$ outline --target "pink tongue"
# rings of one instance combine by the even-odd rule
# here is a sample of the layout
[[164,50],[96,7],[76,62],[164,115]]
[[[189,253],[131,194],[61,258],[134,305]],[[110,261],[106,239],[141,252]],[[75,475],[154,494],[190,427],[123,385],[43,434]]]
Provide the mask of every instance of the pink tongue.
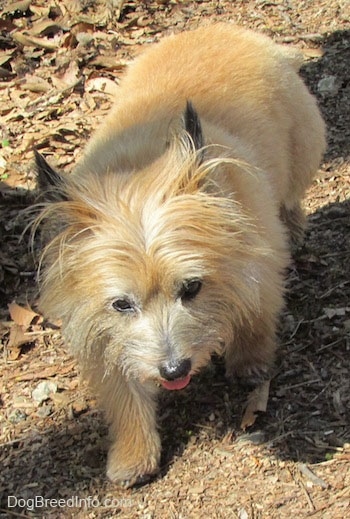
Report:
[[191,375],[187,375],[186,377],[182,379],[178,379],[173,381],[169,381],[163,380],[161,382],[164,388],[168,390],[180,390],[186,387],[189,383],[191,379]]

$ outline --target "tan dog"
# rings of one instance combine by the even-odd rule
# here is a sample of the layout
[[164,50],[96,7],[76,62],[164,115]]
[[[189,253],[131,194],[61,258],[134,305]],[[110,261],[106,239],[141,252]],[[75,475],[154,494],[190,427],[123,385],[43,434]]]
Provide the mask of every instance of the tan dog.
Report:
[[212,353],[224,354],[228,376],[237,376],[253,384],[268,378],[276,351],[275,327],[283,302],[284,276],[289,259],[286,223],[297,236],[304,222],[299,204],[319,164],[325,146],[324,127],[316,103],[297,74],[300,59],[267,38],[227,24],[220,24],[167,38],[138,57],[122,81],[113,110],[88,146],[84,157],[72,176],[63,176],[51,169],[40,155],[36,155],[40,185],[51,199],[40,218],[48,223],[51,235],[42,260],[41,307],[46,314],[63,320],[63,333],[106,410],[113,442],[109,453],[107,473],[111,480],[129,486],[158,471],[161,447],[156,420],[156,396],[162,386],[169,390],[184,388],[201,368],[209,363]]

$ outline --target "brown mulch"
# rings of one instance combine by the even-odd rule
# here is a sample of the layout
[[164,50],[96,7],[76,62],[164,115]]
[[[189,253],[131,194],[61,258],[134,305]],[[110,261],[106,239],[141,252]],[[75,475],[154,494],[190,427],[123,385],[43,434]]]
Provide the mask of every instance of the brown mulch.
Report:
[[[349,273],[350,243],[350,14],[347,0],[291,1],[151,1],[23,0],[11,2],[0,1],[0,269],[0,517],[95,518],[236,518],[241,519],[305,517],[328,519],[344,519],[350,511],[350,277]],[[121,491],[105,479],[106,427],[93,399],[78,378],[77,367],[62,343],[58,323],[45,322],[36,312],[35,263],[29,245],[26,213],[22,211],[30,205],[35,181],[32,163],[34,145],[48,157],[51,163],[69,171],[77,161],[89,135],[108,110],[119,79],[132,58],[145,46],[173,31],[178,31],[219,20],[230,20],[265,33],[279,42],[299,47],[306,55],[302,75],[319,102],[327,124],[329,147],[318,176],[305,202],[310,221],[305,244],[295,255],[289,274],[289,290],[280,328],[281,356],[271,388],[268,408],[251,429],[244,432],[239,429],[245,397],[241,389],[227,385],[219,359],[179,394],[164,394],[159,409],[164,449],[161,476],[145,487]],[[47,396],[35,397],[43,382],[52,382]]]

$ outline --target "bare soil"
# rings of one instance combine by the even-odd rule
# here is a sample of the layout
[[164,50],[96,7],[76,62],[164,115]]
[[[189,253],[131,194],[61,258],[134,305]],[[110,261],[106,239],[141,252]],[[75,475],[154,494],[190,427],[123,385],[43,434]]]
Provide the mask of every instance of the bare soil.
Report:
[[[342,519],[350,515],[350,275],[350,165],[350,8],[347,0],[289,1],[154,1],[100,2],[89,0],[25,0],[11,3],[0,0],[0,238],[2,246],[0,253],[0,517],[85,518],[237,518],[241,519],[307,517],[327,519]],[[266,33],[276,41],[301,48],[306,58],[301,72],[311,91],[316,95],[328,127],[328,149],[321,168],[305,202],[310,221],[305,243],[296,253],[288,275],[288,294],[280,328],[280,361],[271,388],[268,409],[247,432],[239,428],[246,396],[239,387],[229,386],[224,377],[222,363],[218,359],[183,391],[164,395],[159,408],[164,451],[161,475],[144,487],[122,490],[105,480],[107,432],[103,417],[79,378],[76,366],[63,344],[57,324],[44,321],[40,315],[21,312],[21,308],[36,308],[35,264],[30,249],[26,215],[21,211],[30,206],[35,180],[32,149],[34,145],[54,164],[69,171],[80,155],[88,136],[107,112],[117,83],[131,59],[145,46],[173,31],[180,31],[220,20],[228,20]],[[38,404],[32,393],[44,380],[56,384],[47,399]]]

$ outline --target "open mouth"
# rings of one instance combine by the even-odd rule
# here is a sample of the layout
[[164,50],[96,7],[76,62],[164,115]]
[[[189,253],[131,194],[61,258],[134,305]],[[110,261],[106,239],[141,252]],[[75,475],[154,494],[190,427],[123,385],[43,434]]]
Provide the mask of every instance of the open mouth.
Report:
[[186,377],[170,381],[168,380],[164,380],[164,379],[160,381],[163,387],[168,390],[180,390],[184,388],[189,384],[191,379],[191,375],[189,373]]

